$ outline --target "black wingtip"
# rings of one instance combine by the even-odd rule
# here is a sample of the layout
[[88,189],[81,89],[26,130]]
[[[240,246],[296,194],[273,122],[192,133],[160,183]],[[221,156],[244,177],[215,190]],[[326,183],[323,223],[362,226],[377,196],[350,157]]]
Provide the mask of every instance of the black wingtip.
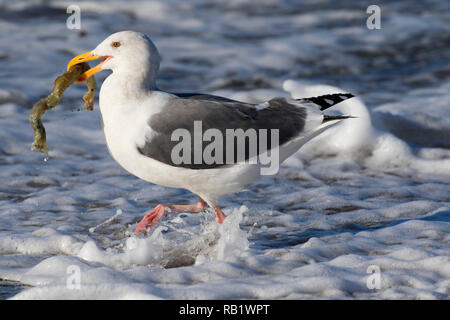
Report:
[[336,115],[338,116],[330,115],[324,115],[323,118],[322,124],[330,121],[337,120],[342,120],[352,118],[357,118],[359,117],[344,115]]
[[329,94],[316,97],[305,98],[300,100],[308,101],[316,104],[320,106],[320,110],[322,111],[327,109],[341,102],[350,98],[354,97],[354,95],[350,93],[339,93],[335,94]]

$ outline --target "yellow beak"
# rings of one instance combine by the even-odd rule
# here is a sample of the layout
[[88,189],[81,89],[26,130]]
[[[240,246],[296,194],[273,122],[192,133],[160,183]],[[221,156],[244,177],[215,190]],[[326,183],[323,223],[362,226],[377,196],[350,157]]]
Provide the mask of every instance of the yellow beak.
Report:
[[106,57],[94,55],[92,55],[90,51],[84,53],[73,58],[69,63],[67,67],[68,71],[72,66],[80,63],[98,59],[101,58],[105,58],[101,63],[85,72],[77,79],[77,83],[85,81],[90,77],[95,74],[103,70],[101,67],[110,57]]

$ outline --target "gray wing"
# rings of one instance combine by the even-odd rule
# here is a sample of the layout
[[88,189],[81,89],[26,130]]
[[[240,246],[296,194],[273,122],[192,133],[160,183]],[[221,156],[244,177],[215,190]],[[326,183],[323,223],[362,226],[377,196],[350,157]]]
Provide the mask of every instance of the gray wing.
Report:
[[241,102],[231,99],[219,96],[212,95],[208,94],[194,93],[170,93],[172,94],[178,96],[176,97],[192,100],[212,101],[219,102],[230,102],[241,103]]
[[[148,120],[148,124],[156,134],[146,141],[144,145],[138,147],[139,153],[169,165],[194,169],[209,169],[231,164],[227,157],[227,150],[225,140],[223,144],[222,153],[224,161],[211,164],[201,161],[201,163],[194,163],[194,121],[201,121],[202,133],[211,128],[219,130],[225,139],[227,129],[242,129],[243,131],[265,129],[267,130],[267,150],[276,145],[281,145],[300,134],[304,128],[307,110],[299,104],[290,103],[284,98],[275,98],[267,102],[262,109],[256,107],[256,105],[210,95],[190,94],[179,94],[159,113],[154,115]],[[177,164],[172,161],[172,150],[180,141],[171,141],[172,133],[177,129],[185,129],[189,132],[191,139],[190,157],[192,161],[188,163]],[[236,138],[232,152],[233,163],[238,162],[237,151],[237,141]],[[245,161],[253,154],[249,149],[249,140],[245,142]],[[272,129],[278,129],[278,142],[270,140]],[[257,155],[261,152],[259,140],[259,135],[257,135]],[[202,151],[211,142],[205,140],[202,144]]]

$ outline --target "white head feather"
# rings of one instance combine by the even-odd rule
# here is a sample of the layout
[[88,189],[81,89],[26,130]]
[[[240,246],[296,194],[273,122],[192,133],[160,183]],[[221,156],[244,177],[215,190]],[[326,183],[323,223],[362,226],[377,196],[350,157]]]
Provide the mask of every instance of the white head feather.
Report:
[[113,57],[102,65],[102,69],[109,69],[127,79],[129,75],[133,75],[133,78],[139,78],[152,84],[154,84],[159,68],[161,59],[158,51],[156,47],[149,37],[143,33],[131,31],[120,31],[109,36],[98,45],[91,53],[93,55]]

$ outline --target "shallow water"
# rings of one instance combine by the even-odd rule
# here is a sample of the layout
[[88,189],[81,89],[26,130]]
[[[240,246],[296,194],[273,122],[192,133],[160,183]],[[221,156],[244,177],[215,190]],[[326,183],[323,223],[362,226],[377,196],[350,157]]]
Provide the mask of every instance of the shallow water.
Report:
[[9,298],[15,295],[24,289],[25,289],[25,286],[24,286],[19,283],[11,281],[0,281],[0,300],[8,299]]
[[[65,6],[58,2],[24,1],[0,2],[0,231],[0,298],[42,298],[93,299],[97,298],[254,299],[368,298],[387,299],[448,299],[450,285],[450,192],[450,122],[450,9],[445,1],[406,2],[394,1],[382,5],[382,29],[373,31],[366,28],[368,2],[334,1],[262,1],[238,0],[226,1],[151,1],[118,2],[81,1],[83,33],[65,28]],[[103,137],[99,112],[78,111],[85,88],[81,85],[68,89],[60,106],[44,115],[51,158],[45,162],[43,155],[29,150],[33,135],[27,119],[33,102],[47,94],[53,81],[73,56],[91,49],[112,32],[127,29],[143,31],[152,37],[163,57],[159,86],[166,90],[207,92],[256,103],[275,96],[305,97],[348,90],[358,96],[333,109],[359,117],[342,123],[314,139],[284,163],[278,175],[258,180],[242,192],[222,199],[228,218],[223,226],[216,226],[212,212],[171,214],[149,237],[137,238],[130,233],[145,212],[160,203],[188,203],[196,198],[183,190],[168,189],[141,181],[121,169],[109,155]],[[373,265],[380,269],[380,288],[371,290],[367,284]],[[74,289],[67,283],[78,270],[80,287]],[[98,83],[108,75],[99,73]]]

